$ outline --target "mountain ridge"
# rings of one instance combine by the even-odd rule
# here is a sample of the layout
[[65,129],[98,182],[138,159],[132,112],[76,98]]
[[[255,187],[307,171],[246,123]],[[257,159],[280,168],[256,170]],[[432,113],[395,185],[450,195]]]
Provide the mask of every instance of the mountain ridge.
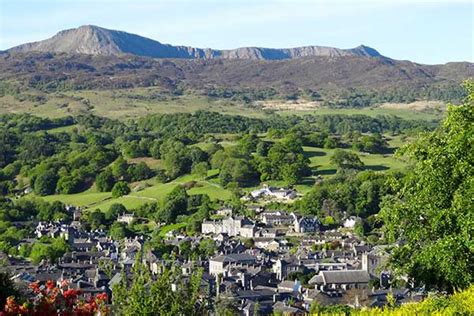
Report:
[[62,30],[52,37],[45,40],[23,44],[10,48],[5,52],[47,52],[98,55],[116,55],[129,54],[146,57],[161,58],[206,59],[239,59],[262,60],[278,60],[317,56],[339,57],[344,56],[384,57],[375,49],[361,44],[355,48],[345,49],[323,46],[307,46],[288,48],[242,47],[234,49],[219,50],[210,48],[198,48],[187,46],[164,44],[158,41],[138,35],[122,31],[112,30],[92,25],[85,25],[77,28]]

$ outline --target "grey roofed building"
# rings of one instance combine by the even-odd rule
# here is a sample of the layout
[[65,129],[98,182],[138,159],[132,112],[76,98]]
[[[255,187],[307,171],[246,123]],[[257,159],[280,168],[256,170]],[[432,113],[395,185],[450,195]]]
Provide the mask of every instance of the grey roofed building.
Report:
[[273,309],[274,313],[281,313],[284,315],[306,315],[306,313],[304,310],[297,307],[291,306],[288,304],[284,302],[278,301],[273,305]]
[[209,273],[215,275],[222,273],[229,270],[232,267],[239,265],[252,265],[256,263],[256,257],[249,254],[243,253],[232,253],[234,254],[220,255],[213,258],[209,259]]
[[253,261],[253,263],[256,259],[255,257],[249,254],[245,253],[234,253],[236,254],[220,255],[215,257],[210,260],[214,261],[228,263],[249,261]]
[[113,286],[120,283],[122,279],[122,274],[118,272],[109,280],[108,285],[112,290]]
[[367,272],[363,270],[344,270],[340,271],[323,271],[322,276],[326,283],[341,283],[339,284],[348,283],[362,283],[369,282],[370,278]]
[[314,284],[320,289],[336,289],[340,288],[344,289],[355,288],[362,288],[367,287],[370,280],[370,276],[367,271],[363,270],[343,270],[339,271],[320,271],[320,273],[312,278],[309,282],[309,284]]

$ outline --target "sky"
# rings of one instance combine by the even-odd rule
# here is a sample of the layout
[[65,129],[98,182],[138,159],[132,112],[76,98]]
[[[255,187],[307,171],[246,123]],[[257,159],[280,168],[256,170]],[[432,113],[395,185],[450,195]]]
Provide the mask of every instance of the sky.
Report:
[[88,24],[134,33],[166,43],[204,48],[229,49],[246,46],[272,47],[277,48],[317,45],[350,48],[363,44],[375,48],[382,54],[391,58],[429,64],[435,64],[453,61],[474,61],[474,48],[473,29],[474,9],[473,0],[316,0],[289,0],[285,1],[255,0],[169,0],[165,1],[155,0],[0,0],[0,51],[23,43],[45,39],[62,30]]

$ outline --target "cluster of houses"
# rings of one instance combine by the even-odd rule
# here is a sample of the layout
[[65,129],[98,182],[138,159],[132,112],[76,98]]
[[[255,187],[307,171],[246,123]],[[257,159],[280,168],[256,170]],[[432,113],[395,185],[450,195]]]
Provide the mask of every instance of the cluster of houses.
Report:
[[292,189],[280,188],[272,187],[267,185],[263,185],[263,187],[250,192],[250,194],[244,197],[243,196],[243,200],[264,200],[262,199],[273,200],[282,201],[282,202],[295,200],[298,196],[297,191]]
[[300,233],[313,233],[319,231],[320,223],[316,217],[299,216],[293,212],[289,213],[282,211],[264,211],[259,207],[258,221],[253,221],[244,216],[235,216],[228,209],[220,210],[216,213],[220,215],[225,215],[225,218],[217,220],[204,220],[201,226],[201,233],[207,235],[211,234],[213,235],[226,234],[231,237],[239,236],[247,238],[262,237],[276,237],[276,232],[280,227],[281,231]]
[[[54,263],[45,261],[36,266],[27,260],[0,254],[1,269],[8,269],[16,283],[25,284],[36,281],[57,280],[68,280],[72,287],[80,288],[84,295],[106,292],[113,298],[113,285],[120,281],[122,272],[130,273],[138,255],[154,275],[159,275],[165,266],[180,267],[185,278],[198,268],[203,268],[201,287],[202,295],[216,303],[220,297],[233,301],[243,315],[282,313],[290,315],[305,315],[314,300],[322,305],[345,304],[356,307],[363,306],[380,306],[386,304],[387,293],[391,292],[399,303],[417,299],[420,295],[404,289],[391,289],[390,273],[383,270],[386,258],[383,246],[372,247],[357,238],[347,229],[342,230],[322,231],[320,221],[315,217],[302,216],[284,211],[270,211],[259,208],[254,220],[233,213],[228,207],[215,212],[223,219],[203,222],[199,236],[189,236],[175,231],[167,235],[166,243],[179,247],[185,241],[196,247],[204,239],[212,239],[217,247],[213,256],[192,261],[177,256],[172,263],[151,250],[145,250],[143,237],[128,238],[113,241],[104,231],[86,231],[78,220],[79,213],[71,223],[54,222],[37,224],[34,232],[35,237],[24,241],[32,243],[43,236],[62,237],[69,243],[70,251]],[[118,221],[129,223],[134,219],[134,214],[121,214]]]

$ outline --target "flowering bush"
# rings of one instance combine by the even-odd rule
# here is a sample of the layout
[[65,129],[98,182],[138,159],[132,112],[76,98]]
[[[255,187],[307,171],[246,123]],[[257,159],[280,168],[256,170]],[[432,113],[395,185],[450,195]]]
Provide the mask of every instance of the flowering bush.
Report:
[[30,288],[36,296],[22,304],[17,303],[14,297],[8,298],[3,311],[0,311],[0,316],[14,315],[43,316],[79,316],[102,315],[108,315],[108,310],[106,305],[108,300],[106,292],[94,296],[90,296],[87,300],[80,300],[79,297],[82,291],[69,288],[67,281],[62,281],[59,288],[54,281],[48,280],[45,285],[41,285],[37,282],[31,284]]

